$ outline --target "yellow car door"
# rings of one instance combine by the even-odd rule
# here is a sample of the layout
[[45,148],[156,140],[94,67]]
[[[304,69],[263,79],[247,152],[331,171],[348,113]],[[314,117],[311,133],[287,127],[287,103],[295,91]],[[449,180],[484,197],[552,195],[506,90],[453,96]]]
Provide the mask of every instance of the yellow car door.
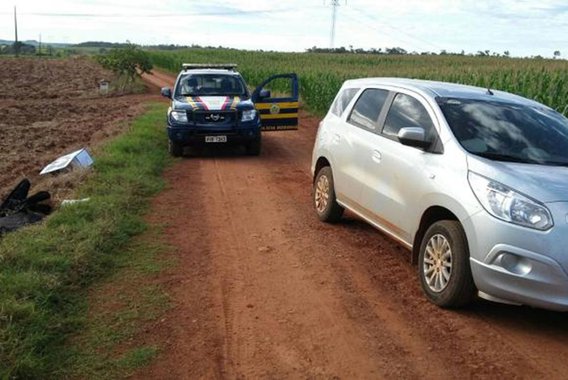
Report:
[[[252,95],[252,100],[254,103],[261,120],[261,128],[263,131],[286,130],[293,130],[298,128],[299,90],[298,76],[294,73],[283,74],[275,75],[269,78],[256,88]],[[289,93],[280,97],[272,97],[271,91],[267,89],[274,80],[284,81],[289,80]],[[278,91],[278,87],[273,88]]]

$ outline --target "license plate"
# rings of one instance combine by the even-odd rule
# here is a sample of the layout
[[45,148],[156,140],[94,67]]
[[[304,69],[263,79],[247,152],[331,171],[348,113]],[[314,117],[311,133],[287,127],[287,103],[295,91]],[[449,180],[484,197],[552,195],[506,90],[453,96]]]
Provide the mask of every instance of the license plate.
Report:
[[208,143],[223,143],[227,142],[227,136],[206,136],[205,138],[205,142]]

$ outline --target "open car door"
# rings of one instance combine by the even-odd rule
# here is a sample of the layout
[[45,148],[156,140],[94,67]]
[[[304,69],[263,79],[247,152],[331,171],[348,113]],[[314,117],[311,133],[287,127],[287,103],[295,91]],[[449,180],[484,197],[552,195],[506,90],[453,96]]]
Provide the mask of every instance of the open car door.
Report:
[[[299,89],[298,76],[294,73],[275,75],[269,78],[256,88],[252,95],[252,99],[259,114],[261,119],[261,129],[265,131],[276,130],[293,130],[298,128]],[[271,93],[280,94],[273,98]]]

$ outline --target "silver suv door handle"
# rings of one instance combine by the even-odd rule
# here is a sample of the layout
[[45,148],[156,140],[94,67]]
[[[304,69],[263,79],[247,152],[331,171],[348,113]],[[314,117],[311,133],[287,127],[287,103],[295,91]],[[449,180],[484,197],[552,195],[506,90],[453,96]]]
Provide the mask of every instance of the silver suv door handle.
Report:
[[380,163],[382,159],[382,154],[377,150],[373,150],[372,156],[372,160],[375,162]]

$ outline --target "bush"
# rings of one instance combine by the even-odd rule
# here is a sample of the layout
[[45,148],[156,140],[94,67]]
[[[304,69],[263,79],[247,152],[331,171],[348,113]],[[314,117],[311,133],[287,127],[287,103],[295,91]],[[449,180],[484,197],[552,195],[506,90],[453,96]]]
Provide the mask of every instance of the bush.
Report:
[[119,90],[123,90],[134,82],[136,78],[141,76],[141,74],[150,72],[153,67],[150,58],[147,53],[134,44],[129,44],[125,47],[112,50],[107,54],[99,56],[95,59],[105,68],[111,70],[118,75],[120,84]]

